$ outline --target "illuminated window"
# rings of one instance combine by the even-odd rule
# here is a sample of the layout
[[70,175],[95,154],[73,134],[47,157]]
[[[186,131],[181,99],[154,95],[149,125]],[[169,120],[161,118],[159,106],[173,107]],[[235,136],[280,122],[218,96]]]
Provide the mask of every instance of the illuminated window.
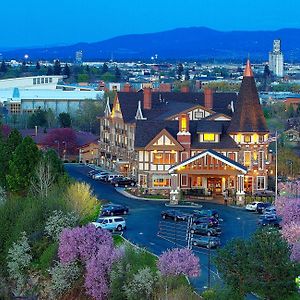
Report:
[[153,187],[170,187],[171,181],[171,179],[169,175],[153,175]]
[[139,186],[142,187],[147,187],[147,175],[145,175],[139,174]]
[[259,157],[258,161],[259,165],[258,164],[259,168],[259,169],[263,169],[264,165],[264,152],[263,151],[259,151]]
[[203,141],[208,142],[216,141],[215,140],[215,134],[211,133],[204,133],[203,136]]
[[245,135],[244,138],[244,142],[246,143],[250,143],[251,141],[251,135]]
[[171,164],[171,165],[176,163],[176,153],[168,153],[158,152],[153,154],[153,164]]
[[251,152],[249,151],[245,151],[244,154],[244,166],[249,167],[251,164]]
[[259,135],[259,141],[260,143],[264,142],[264,135]]
[[265,177],[263,176],[258,176],[257,179],[257,190],[264,190],[265,188]]
[[187,120],[185,116],[184,115],[181,119],[181,131],[183,132],[187,131]]

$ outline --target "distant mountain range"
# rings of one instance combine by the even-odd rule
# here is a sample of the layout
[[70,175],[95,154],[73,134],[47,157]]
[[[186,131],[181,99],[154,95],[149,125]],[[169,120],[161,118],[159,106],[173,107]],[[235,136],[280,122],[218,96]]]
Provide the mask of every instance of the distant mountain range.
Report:
[[272,43],[274,39],[279,38],[282,40],[282,48],[285,59],[295,61],[300,61],[300,29],[283,29],[275,31],[230,31],[226,32],[214,30],[203,27],[193,27],[189,28],[181,28],[157,33],[125,35],[94,43],[79,43],[74,45],[39,48],[28,48],[2,51],[3,59],[22,59],[25,54],[29,54],[30,59],[34,60],[39,59],[65,59],[73,61],[77,50],[83,50],[84,60],[109,59],[119,60],[138,59],[149,59],[157,53],[159,60],[175,59],[196,60],[207,60],[212,59],[237,61],[245,59],[249,54],[252,60],[265,61],[268,59],[268,53],[272,48]]

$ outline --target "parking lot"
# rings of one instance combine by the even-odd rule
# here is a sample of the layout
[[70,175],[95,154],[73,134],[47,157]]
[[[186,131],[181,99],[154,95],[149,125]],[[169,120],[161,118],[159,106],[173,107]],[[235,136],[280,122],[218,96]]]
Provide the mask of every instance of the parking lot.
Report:
[[[129,214],[125,216],[127,229],[124,232],[124,237],[136,244],[147,249],[153,253],[159,255],[164,251],[175,246],[186,246],[188,241],[184,238],[187,226],[187,222],[176,222],[162,219],[161,212],[166,209],[165,202],[154,200],[138,200],[126,197],[117,192],[113,186],[109,184],[94,180],[86,175],[90,168],[84,165],[66,164],[66,169],[71,176],[80,181],[84,181],[90,184],[93,189],[96,196],[101,200],[125,205],[129,207]],[[222,231],[220,237],[221,245],[225,245],[226,243],[234,238],[248,238],[251,233],[257,228],[258,215],[255,213],[248,212],[243,209],[238,209],[213,203],[202,203],[204,209],[214,209],[220,212],[220,224]],[[217,271],[212,264],[209,264],[210,254],[214,256],[215,250],[197,247],[193,247],[193,251],[199,256],[201,267],[201,275],[197,278],[192,280],[193,285],[200,291],[207,287],[208,279],[208,269],[211,269],[211,285],[220,284],[220,279]],[[188,213],[192,212],[195,208],[178,209]]]

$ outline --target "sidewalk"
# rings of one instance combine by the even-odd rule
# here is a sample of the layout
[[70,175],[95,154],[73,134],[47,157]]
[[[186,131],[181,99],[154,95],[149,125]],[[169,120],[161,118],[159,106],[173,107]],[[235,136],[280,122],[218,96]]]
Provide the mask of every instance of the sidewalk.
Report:
[[157,198],[157,199],[152,198],[148,198],[138,197],[131,194],[125,191],[124,188],[116,187],[115,190],[124,196],[130,198],[138,200],[153,201],[163,201],[165,202],[170,200],[168,199],[164,199],[160,198],[162,199]]

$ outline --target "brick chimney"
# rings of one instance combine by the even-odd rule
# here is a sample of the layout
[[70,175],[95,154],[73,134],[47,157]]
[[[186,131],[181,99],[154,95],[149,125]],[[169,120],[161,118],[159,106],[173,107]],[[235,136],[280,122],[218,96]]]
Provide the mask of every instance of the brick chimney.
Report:
[[186,114],[181,114],[179,118],[179,131],[177,134],[177,141],[186,149],[190,149],[191,143],[191,135],[189,131],[189,115],[185,113]]
[[123,87],[123,92],[131,92],[132,90],[131,91],[131,87],[130,83],[125,83]]
[[152,106],[152,92],[151,88],[147,87],[146,86],[143,90],[144,96],[143,107],[144,109],[151,110]]
[[188,93],[190,91],[189,86],[185,85],[183,86],[181,86],[181,93]]
[[213,93],[214,93],[212,89],[208,88],[205,88],[204,91],[204,106],[209,109],[212,109],[213,107]]
[[170,83],[161,83],[159,87],[159,91],[162,92],[171,92],[171,90],[172,88]]

